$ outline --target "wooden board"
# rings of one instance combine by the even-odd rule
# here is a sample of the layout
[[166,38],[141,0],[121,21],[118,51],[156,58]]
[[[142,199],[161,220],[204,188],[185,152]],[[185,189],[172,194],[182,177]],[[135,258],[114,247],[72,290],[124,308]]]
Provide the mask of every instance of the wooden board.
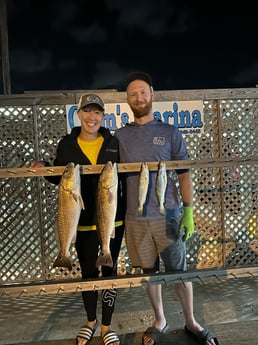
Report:
[[[195,168],[195,169],[200,168],[233,166],[238,165],[256,165],[258,162],[258,156],[256,155],[246,158],[239,157],[229,158],[220,158],[197,160],[184,160],[166,161],[166,166],[167,170],[181,169],[190,168],[190,169]],[[39,168],[24,167],[20,167],[0,168],[0,178],[34,177],[39,176],[51,176],[62,175],[65,167],[63,166],[48,166]],[[133,163],[118,163],[118,172],[122,173],[127,172],[140,172],[142,162],[135,162]],[[82,174],[93,174],[100,173],[105,165],[103,164],[98,164],[94,165],[84,165],[80,166]],[[148,166],[150,171],[154,171],[158,170],[159,161],[154,162],[148,162]]]

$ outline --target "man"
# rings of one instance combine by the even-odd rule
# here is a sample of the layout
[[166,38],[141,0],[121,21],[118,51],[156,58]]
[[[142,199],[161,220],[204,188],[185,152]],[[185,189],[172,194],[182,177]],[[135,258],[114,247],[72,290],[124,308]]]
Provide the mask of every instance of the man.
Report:
[[[165,215],[160,214],[160,207],[155,191],[157,171],[149,171],[149,178],[147,196],[144,204],[142,216],[137,214],[138,201],[139,173],[128,173],[127,180],[127,207],[125,224],[127,249],[134,267],[142,267],[144,273],[153,274],[157,269],[157,256],[162,258],[166,272],[186,271],[186,248],[185,241],[191,237],[194,231],[193,208],[193,191],[190,169],[178,169],[176,172],[180,186],[178,191],[172,177],[168,174],[164,206],[166,210]],[[177,160],[185,160],[189,159],[185,143],[179,130],[174,126],[154,119],[152,105],[155,95],[152,85],[152,78],[144,72],[135,72],[129,76],[126,83],[127,101],[134,115],[134,121],[114,132],[119,141],[120,162],[145,162]],[[182,307],[185,319],[185,331],[196,339],[200,344],[211,345],[219,345],[218,341],[209,330],[203,328],[195,319],[193,313],[193,291],[191,282],[175,283],[176,292]],[[161,289],[161,285],[148,285],[147,292],[155,314],[155,320],[152,327],[150,327],[143,333],[142,345],[149,345],[158,344],[161,336],[167,332],[169,327],[164,314]],[[182,200],[183,208],[183,216],[180,212],[180,200]],[[181,195],[180,199],[179,190]]]

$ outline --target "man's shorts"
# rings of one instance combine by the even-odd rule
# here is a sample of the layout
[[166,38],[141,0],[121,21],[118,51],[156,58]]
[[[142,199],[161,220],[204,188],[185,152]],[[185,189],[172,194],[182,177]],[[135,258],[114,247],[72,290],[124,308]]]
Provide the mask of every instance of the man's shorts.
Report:
[[180,217],[172,217],[168,219],[150,220],[136,220],[126,219],[125,224],[125,228],[126,230],[125,235],[128,252],[133,267],[140,267],[143,269],[151,269],[156,267],[156,261],[159,254],[164,264],[165,272],[182,271],[186,271],[186,247],[185,242],[182,238],[184,234],[183,232],[179,230]]

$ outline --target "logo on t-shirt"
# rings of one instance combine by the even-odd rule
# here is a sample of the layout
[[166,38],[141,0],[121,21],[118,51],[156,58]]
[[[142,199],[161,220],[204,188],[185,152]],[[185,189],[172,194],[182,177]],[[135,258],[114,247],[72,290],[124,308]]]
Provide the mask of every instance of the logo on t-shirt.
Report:
[[154,137],[153,140],[153,144],[156,145],[165,145],[165,137]]

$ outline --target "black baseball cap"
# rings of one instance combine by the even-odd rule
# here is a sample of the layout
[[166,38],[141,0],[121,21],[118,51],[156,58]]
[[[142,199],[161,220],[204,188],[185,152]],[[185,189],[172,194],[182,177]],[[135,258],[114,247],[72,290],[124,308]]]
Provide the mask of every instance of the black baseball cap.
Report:
[[125,83],[125,88],[127,88],[130,83],[135,80],[142,80],[144,81],[152,87],[152,79],[150,75],[148,73],[140,71],[136,71],[127,76]]

